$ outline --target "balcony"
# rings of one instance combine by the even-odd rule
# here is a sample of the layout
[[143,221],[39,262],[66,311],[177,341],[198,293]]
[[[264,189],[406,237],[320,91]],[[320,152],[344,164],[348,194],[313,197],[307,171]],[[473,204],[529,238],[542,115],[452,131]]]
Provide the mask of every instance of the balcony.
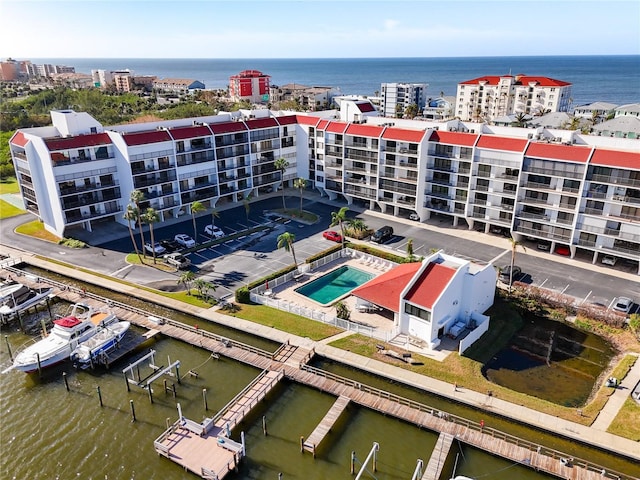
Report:
[[349,186],[345,186],[344,193],[351,195],[365,198],[370,199],[377,199],[376,195],[375,190],[371,189],[365,189]]
[[549,184],[545,183],[529,182],[525,182],[523,186],[523,187],[531,189],[540,190],[551,190],[555,191],[557,189]]
[[451,200],[452,198],[452,196],[450,194],[441,192],[426,192],[426,196],[429,196],[442,199]]
[[436,162],[436,163],[426,165],[428,170],[441,171],[451,173],[455,173],[455,170],[452,164],[441,164]]
[[106,182],[85,184],[82,186],[77,186],[73,188],[60,188],[60,195],[63,196],[80,193],[95,191],[107,188],[111,188],[119,185],[119,182],[114,181]]
[[542,221],[548,221],[550,220],[548,215],[528,212],[520,212],[516,214],[517,217]]
[[588,179],[591,181],[606,183],[617,185],[622,185],[640,187],[640,179],[607,176],[603,175],[594,174]]
[[586,208],[585,208],[583,213],[589,215],[596,215],[598,216],[603,215],[603,211],[602,209]]
[[552,176],[568,178],[579,179],[583,179],[584,172],[573,172],[552,168],[548,168],[530,167],[525,170],[526,173],[533,173]]
[[74,223],[114,214],[122,212],[122,207],[118,204],[114,207],[106,207],[100,210],[93,212],[81,214],[77,214],[65,213],[66,223]]
[[134,187],[137,188],[147,187],[153,185],[171,182],[176,180],[176,176],[174,172],[168,175],[153,175],[149,177],[134,177]]
[[214,160],[213,152],[201,152],[192,154],[192,153],[177,155],[177,164],[179,167],[189,165],[202,163]]

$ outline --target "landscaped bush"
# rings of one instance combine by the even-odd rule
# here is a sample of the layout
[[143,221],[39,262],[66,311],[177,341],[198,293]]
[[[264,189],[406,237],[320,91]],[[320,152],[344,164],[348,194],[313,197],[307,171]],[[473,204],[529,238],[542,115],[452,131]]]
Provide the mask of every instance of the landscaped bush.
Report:
[[251,302],[250,299],[250,292],[248,288],[249,287],[244,286],[239,288],[238,288],[235,293],[235,297],[237,302],[239,303],[248,304]]
[[348,243],[346,246],[370,255],[373,255],[380,258],[397,263],[403,263],[407,260],[405,257],[394,254],[365,245],[356,244]]
[[62,238],[64,239],[60,240],[59,244],[62,245],[66,246],[70,248],[84,248],[87,246],[86,243],[76,239],[70,238]]
[[319,259],[332,254],[342,249],[342,245],[338,244],[333,246],[318,253],[309,257],[305,260],[305,263],[309,264],[314,262],[315,261],[319,260]]

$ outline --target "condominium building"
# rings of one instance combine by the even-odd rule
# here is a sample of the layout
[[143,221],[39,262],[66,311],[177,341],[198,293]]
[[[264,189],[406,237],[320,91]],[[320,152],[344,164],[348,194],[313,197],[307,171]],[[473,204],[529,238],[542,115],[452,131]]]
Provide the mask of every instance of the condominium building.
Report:
[[[87,114],[68,110],[51,112],[53,126],[18,130],[9,143],[19,184],[28,209],[43,221],[47,229],[62,236],[77,228],[91,229],[95,221],[124,221],[122,215],[134,188],[145,194],[144,207],[155,207],[163,220],[185,213],[196,199],[212,206],[260,195],[263,187],[291,186],[291,180],[301,176],[325,196],[397,217],[417,216],[424,221],[435,215],[455,226],[462,225],[488,233],[499,230],[521,240],[548,242],[552,251],[559,247],[573,255],[589,255],[594,263],[607,254],[636,264],[640,258],[640,156],[637,140],[587,135],[572,131],[499,127],[466,123],[458,120],[443,123],[385,118],[360,114],[341,118],[336,110],[309,114],[276,114],[267,110],[243,111],[198,118],[104,127]],[[362,112],[364,101],[342,100],[340,112]],[[285,158],[289,164],[283,175],[274,167],[277,158]],[[344,103],[354,103],[349,110]]]
[[236,75],[230,77],[229,82],[229,93],[232,100],[237,102],[245,100],[254,103],[266,103],[269,99],[270,81],[271,77],[256,70],[245,70]]
[[457,117],[466,121],[490,121],[495,118],[513,114],[540,114],[559,111],[569,111],[572,86],[571,83],[540,76],[512,75],[502,76],[484,76],[459,83],[457,89],[455,113]]
[[425,106],[426,91],[428,85],[425,83],[381,83],[381,115],[385,117],[396,118],[401,118],[404,114],[405,110],[411,105],[416,105],[418,112],[422,112]]

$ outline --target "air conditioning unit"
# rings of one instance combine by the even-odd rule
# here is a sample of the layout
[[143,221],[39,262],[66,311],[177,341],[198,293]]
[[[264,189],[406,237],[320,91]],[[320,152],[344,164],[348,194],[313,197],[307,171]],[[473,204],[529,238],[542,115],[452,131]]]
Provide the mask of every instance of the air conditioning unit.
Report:
[[527,136],[528,139],[533,139],[533,134],[528,134],[528,138]]
[[453,132],[457,132],[458,130],[458,129],[454,127],[455,128],[451,128],[450,131]]
[[471,129],[470,132],[471,133],[475,133],[475,129]]

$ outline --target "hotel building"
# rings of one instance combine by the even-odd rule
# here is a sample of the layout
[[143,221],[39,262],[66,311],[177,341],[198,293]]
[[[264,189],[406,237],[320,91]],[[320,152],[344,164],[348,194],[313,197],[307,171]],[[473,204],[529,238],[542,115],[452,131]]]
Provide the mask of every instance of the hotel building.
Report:
[[[163,221],[189,211],[190,204],[197,200],[211,206],[237,202],[250,194],[257,198],[265,187],[292,186],[292,180],[301,176],[323,195],[400,218],[415,212],[424,221],[435,215],[450,221],[453,226],[464,225],[487,233],[500,230],[517,238],[549,243],[551,251],[561,246],[573,256],[579,253],[597,263],[605,254],[637,263],[640,256],[640,156],[637,140],[584,135],[574,131],[501,127],[454,121],[440,123],[375,117],[375,109],[364,101],[342,101],[341,112],[327,111],[310,114],[277,114],[268,110],[242,111],[207,117],[104,127],[88,114],[69,110],[51,112],[53,126],[18,130],[9,143],[19,184],[28,210],[37,215],[51,232],[73,236],[73,228],[91,229],[95,222],[114,221],[124,224],[123,214],[133,189],[141,190],[145,196],[143,207],[154,207]],[[283,177],[274,164],[279,157],[290,163]]]
[[426,90],[428,85],[423,83],[418,84],[402,83],[381,83],[381,112],[382,116],[393,118],[398,117],[402,117],[407,107],[414,104],[418,107],[418,112],[421,112],[425,106]]

